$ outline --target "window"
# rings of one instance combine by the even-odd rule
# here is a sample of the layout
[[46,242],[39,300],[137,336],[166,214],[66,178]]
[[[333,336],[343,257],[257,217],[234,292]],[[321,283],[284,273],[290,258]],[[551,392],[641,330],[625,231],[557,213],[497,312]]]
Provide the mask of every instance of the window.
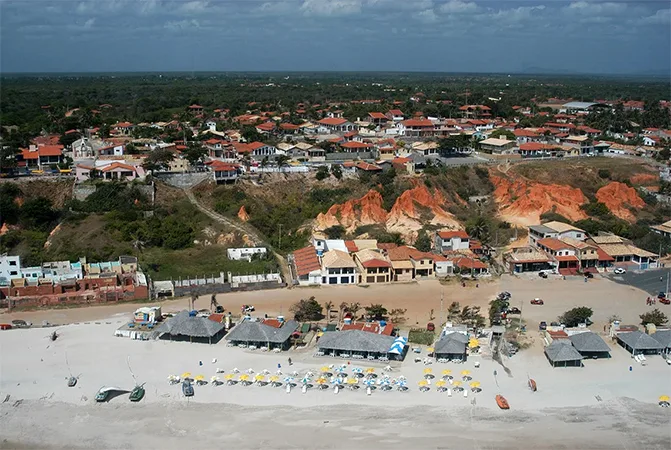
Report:
[[18,275],[18,272],[16,271],[10,271],[10,276],[14,276]]
[[10,266],[16,266],[17,264],[18,263],[14,260],[10,260],[9,263]]

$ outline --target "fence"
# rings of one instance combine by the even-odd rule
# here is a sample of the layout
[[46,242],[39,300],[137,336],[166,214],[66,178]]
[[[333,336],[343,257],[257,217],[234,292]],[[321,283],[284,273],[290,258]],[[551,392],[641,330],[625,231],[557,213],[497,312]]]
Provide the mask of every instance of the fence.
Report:
[[195,295],[199,296],[242,291],[273,289],[281,288],[287,286],[283,282],[279,273],[260,274],[238,275],[234,276],[229,271],[225,277],[222,271],[218,277],[213,276],[209,277],[189,278],[169,281],[174,287],[173,291],[175,297],[181,297]]

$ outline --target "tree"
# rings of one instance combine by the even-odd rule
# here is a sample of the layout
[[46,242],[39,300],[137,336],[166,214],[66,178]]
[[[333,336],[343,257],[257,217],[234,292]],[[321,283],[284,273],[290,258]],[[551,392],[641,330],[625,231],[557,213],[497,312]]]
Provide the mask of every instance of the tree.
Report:
[[431,252],[431,240],[427,232],[421,229],[415,242],[415,246],[419,251],[426,252]]
[[448,308],[447,317],[449,322],[456,322],[460,317],[461,311],[461,307],[459,302],[452,302]]
[[337,180],[341,180],[342,178],[342,171],[341,166],[333,164],[331,168],[331,173]]
[[466,324],[470,328],[483,328],[486,324],[484,316],[480,313],[481,309],[478,305],[473,307],[468,305],[463,308],[460,314],[460,319],[461,323]]
[[577,307],[565,312],[563,315],[558,318],[560,322],[564,324],[568,327],[574,327],[581,323],[586,323],[590,319],[593,314],[593,310],[590,308],[582,306],[584,307]]
[[668,319],[666,315],[657,308],[653,310],[645,313],[639,316],[641,320],[641,325],[653,324],[658,327],[667,323]]
[[197,142],[189,142],[186,149],[183,154],[192,166],[195,166],[198,162],[203,160],[208,154],[208,150],[204,146]]
[[407,309],[399,308],[395,308],[390,311],[389,314],[391,320],[394,324],[398,324],[402,323],[406,320],[405,315],[407,311]]
[[19,206],[15,201],[18,196],[21,195],[21,191],[17,184],[11,183],[2,183],[0,186],[0,225],[6,223],[11,224],[15,224],[18,222],[20,215],[20,210]]
[[111,129],[109,125],[107,124],[102,124],[99,128],[98,132],[99,136],[103,139],[109,138]]
[[316,321],[320,320],[324,317],[323,313],[323,307],[316,301],[314,295],[307,299],[302,299],[292,305],[290,310],[294,315],[295,320],[300,321]]
[[479,216],[474,220],[467,222],[466,226],[466,230],[471,238],[479,240],[483,243],[488,243],[490,237],[489,224],[483,216]]
[[369,306],[365,307],[366,314],[369,319],[376,320],[382,320],[388,315],[388,310],[381,304],[372,304]]
[[315,176],[318,181],[324,180],[330,176],[329,170],[327,166],[320,166],[317,171]]
[[165,170],[169,167],[169,163],[174,159],[174,154],[170,150],[164,149],[160,149],[153,150],[146,158],[142,166],[147,170],[154,172],[155,171],[160,171]]
[[51,200],[43,197],[38,197],[36,198],[25,201],[21,208],[20,219],[24,226],[29,228],[44,229],[48,228],[58,217],[58,211],[53,209]]
[[324,232],[328,237],[330,239],[342,239],[345,235],[345,229],[343,226],[339,225],[335,225],[324,230]]
[[327,301],[324,306],[326,311],[327,320],[330,321],[331,315],[330,313],[333,307],[334,303],[331,301]]
[[290,158],[286,155],[279,155],[276,159],[276,163],[281,172],[284,167],[288,166],[288,165]]
[[504,129],[496,129],[491,133],[489,137],[494,138],[503,138],[509,140],[516,140],[516,138],[515,134],[511,131]]
[[346,312],[348,312],[352,314],[354,316],[356,316],[357,312],[361,309],[360,303],[356,302],[352,303],[349,303],[346,307]]

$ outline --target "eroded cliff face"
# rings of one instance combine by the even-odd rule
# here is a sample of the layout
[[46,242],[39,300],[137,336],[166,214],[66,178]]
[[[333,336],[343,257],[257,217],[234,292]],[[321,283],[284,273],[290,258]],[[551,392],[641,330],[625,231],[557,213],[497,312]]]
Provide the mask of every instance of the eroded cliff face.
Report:
[[331,206],[327,212],[318,215],[315,221],[315,230],[323,230],[332,226],[341,225],[350,233],[360,226],[365,225],[383,224],[386,220],[387,214],[383,207],[383,199],[380,193],[372,189],[359,199],[355,199],[349,200],[344,203]]
[[376,190],[371,190],[361,198],[350,200],[342,204],[333,205],[327,212],[318,216],[315,221],[315,230],[323,230],[332,226],[341,225],[349,232],[353,232],[357,227],[365,225],[382,225],[387,231],[401,233],[408,242],[412,242],[416,239],[418,230],[427,224],[431,224],[454,228],[461,226],[454,216],[445,209],[450,203],[438,189],[431,190],[423,184],[419,184],[413,188],[406,190],[398,198],[389,212],[384,209],[382,196]]
[[510,223],[522,226],[527,226],[540,223],[540,215],[549,211],[553,211],[573,221],[588,218],[581,206],[589,202],[580,189],[560,184],[543,184],[520,178],[512,178],[491,174],[490,178],[495,187],[493,195],[494,199],[498,205],[500,218]]
[[625,220],[632,221],[636,220],[635,213],[631,211],[642,209],[645,205],[644,200],[640,197],[635,189],[623,183],[617,182],[611,182],[604,186],[597,191],[596,196],[598,201],[606,205],[611,212],[616,216]]

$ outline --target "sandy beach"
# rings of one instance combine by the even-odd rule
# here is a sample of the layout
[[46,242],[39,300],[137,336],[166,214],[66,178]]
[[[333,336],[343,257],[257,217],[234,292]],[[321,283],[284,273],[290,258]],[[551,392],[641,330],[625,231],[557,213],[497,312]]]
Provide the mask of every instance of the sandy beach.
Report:
[[[167,375],[188,372],[210,379],[219,367],[229,374],[233,369],[275,372],[279,363],[283,372],[318,373],[323,365],[344,363],[341,359],[313,357],[313,349],[276,354],[227,347],[224,340],[214,345],[164,341],[137,341],[113,336],[114,330],[129,319],[133,304],[107,307],[22,313],[15,315],[37,321],[39,316],[76,319],[81,314],[90,320],[58,327],[60,338],[54,342],[47,339],[51,329],[37,328],[0,332],[0,403],[2,448],[213,448],[225,444],[240,448],[411,448],[669,448],[671,444],[671,413],[657,405],[658,396],[671,394],[671,369],[661,357],[649,357],[647,366],[636,365],[626,351],[610,342],[612,359],[585,362],[585,368],[551,368],[543,355],[539,332],[530,325],[529,336],[535,340],[532,347],[504,360],[502,365],[485,357],[473,356],[464,364],[415,364],[411,354],[403,363],[394,363],[390,377],[407,376],[410,392],[354,391],[310,390],[304,394],[297,388],[287,395],[284,389],[267,386],[196,386],[194,398],[182,397],[180,386],[167,384]],[[436,302],[441,290],[460,301],[486,305],[488,295],[503,289],[513,293],[512,305],[525,300],[524,313],[530,323],[538,319],[550,320],[570,307],[584,304],[595,308],[595,322],[603,321],[615,312],[631,323],[647,308],[640,291],[602,279],[591,281],[505,279],[476,288],[443,287],[437,282],[367,288],[285,290],[220,296],[227,308],[244,303],[254,303],[259,311],[273,313],[292,299],[314,294],[320,301],[338,298],[365,304],[379,298],[389,309],[405,303],[411,313]],[[435,390],[435,383],[448,368],[457,380],[462,370],[469,370],[473,379],[481,382],[482,392],[448,396]],[[135,385],[126,363],[128,356],[134,373],[148,392],[140,404],[130,404],[127,394],[100,405],[92,399],[101,386],[115,386],[130,390]],[[427,366],[436,374],[429,392],[422,393],[417,388]],[[510,403],[511,411],[499,411],[493,397],[502,393]],[[547,305],[531,308],[527,299],[542,295]],[[70,374],[81,376],[76,387],[68,388],[65,381]],[[528,376],[537,380],[539,390],[533,394],[527,387]],[[164,308],[180,309],[183,300],[164,302]],[[371,365],[381,375],[382,364]],[[290,370],[287,365],[289,355],[294,362]],[[410,296],[410,287],[420,292]],[[347,295],[350,291],[366,297]]]

